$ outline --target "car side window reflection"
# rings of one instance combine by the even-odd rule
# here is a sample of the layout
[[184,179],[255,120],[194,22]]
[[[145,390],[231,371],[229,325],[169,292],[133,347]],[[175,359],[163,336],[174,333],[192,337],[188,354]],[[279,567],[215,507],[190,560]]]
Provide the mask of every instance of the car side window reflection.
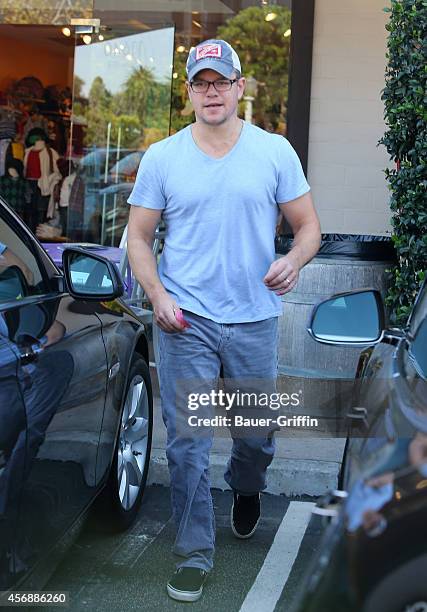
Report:
[[412,359],[415,368],[420,376],[427,379],[427,318],[425,318],[418,327],[416,334],[410,345],[409,354]]
[[12,301],[21,300],[27,297],[44,293],[45,289],[40,268],[35,257],[27,246],[5,222],[4,220],[0,218],[0,304]]

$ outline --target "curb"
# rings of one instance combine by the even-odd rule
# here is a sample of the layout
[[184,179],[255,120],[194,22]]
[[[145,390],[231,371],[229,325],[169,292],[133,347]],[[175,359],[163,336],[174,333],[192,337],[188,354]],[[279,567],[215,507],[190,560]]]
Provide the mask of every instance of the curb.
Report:
[[[268,478],[266,492],[274,495],[299,496],[305,495],[317,497],[324,494],[328,490],[337,488],[338,476],[340,464],[336,462],[307,460],[303,459],[291,459],[275,458],[268,469]],[[165,451],[158,449],[152,449],[147,484],[169,486],[170,482],[167,462]],[[210,457],[210,474],[211,488],[223,490],[230,490],[224,480],[223,476],[229,456],[212,453]]]

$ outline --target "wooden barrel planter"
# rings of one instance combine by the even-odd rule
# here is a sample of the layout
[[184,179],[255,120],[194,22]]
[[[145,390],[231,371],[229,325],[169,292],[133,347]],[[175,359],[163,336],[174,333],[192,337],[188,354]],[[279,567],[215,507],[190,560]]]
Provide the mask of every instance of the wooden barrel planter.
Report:
[[[319,253],[301,272],[295,289],[282,297],[283,313],[279,320],[279,336],[278,391],[299,394],[300,402],[293,410],[294,414],[299,414],[318,417],[320,425],[315,434],[330,436],[343,434],[346,428],[345,415],[348,410],[353,381],[361,348],[329,346],[317,343],[308,335],[307,328],[314,305],[336,293],[364,287],[377,288],[384,297],[387,289],[387,277],[386,270],[392,266],[395,260],[395,253],[390,239],[382,237],[324,235]],[[287,253],[291,245],[291,239],[281,237],[276,242],[276,251],[279,256]]]

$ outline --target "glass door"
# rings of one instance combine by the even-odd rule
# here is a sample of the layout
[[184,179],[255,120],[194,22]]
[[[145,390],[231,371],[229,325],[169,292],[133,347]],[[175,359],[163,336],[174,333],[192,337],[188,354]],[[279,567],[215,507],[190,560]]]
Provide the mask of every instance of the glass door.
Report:
[[171,90],[174,42],[174,27],[160,29],[125,35],[107,28],[98,34],[76,35],[74,68],[73,108],[67,170],[70,186],[67,211],[67,237],[73,241],[83,241],[111,246],[118,246],[128,218],[127,200],[133,185],[140,160],[150,144],[168,136],[170,127]]

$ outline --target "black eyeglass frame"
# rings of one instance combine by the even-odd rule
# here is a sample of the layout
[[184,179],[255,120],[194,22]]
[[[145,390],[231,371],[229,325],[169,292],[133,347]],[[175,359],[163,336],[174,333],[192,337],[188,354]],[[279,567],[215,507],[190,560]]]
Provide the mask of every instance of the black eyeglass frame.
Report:
[[[221,79],[217,79],[213,81],[206,80],[192,81],[189,82],[192,91],[197,94],[202,93],[208,93],[210,85],[213,85],[214,89],[219,93],[223,93],[231,90],[234,83],[240,80],[240,78],[231,79],[223,78]],[[208,85],[206,91],[195,91],[193,87],[194,82],[203,83],[207,83]],[[228,89],[222,90],[218,90],[215,84],[216,83],[220,81],[227,81],[230,83],[230,87]]]

